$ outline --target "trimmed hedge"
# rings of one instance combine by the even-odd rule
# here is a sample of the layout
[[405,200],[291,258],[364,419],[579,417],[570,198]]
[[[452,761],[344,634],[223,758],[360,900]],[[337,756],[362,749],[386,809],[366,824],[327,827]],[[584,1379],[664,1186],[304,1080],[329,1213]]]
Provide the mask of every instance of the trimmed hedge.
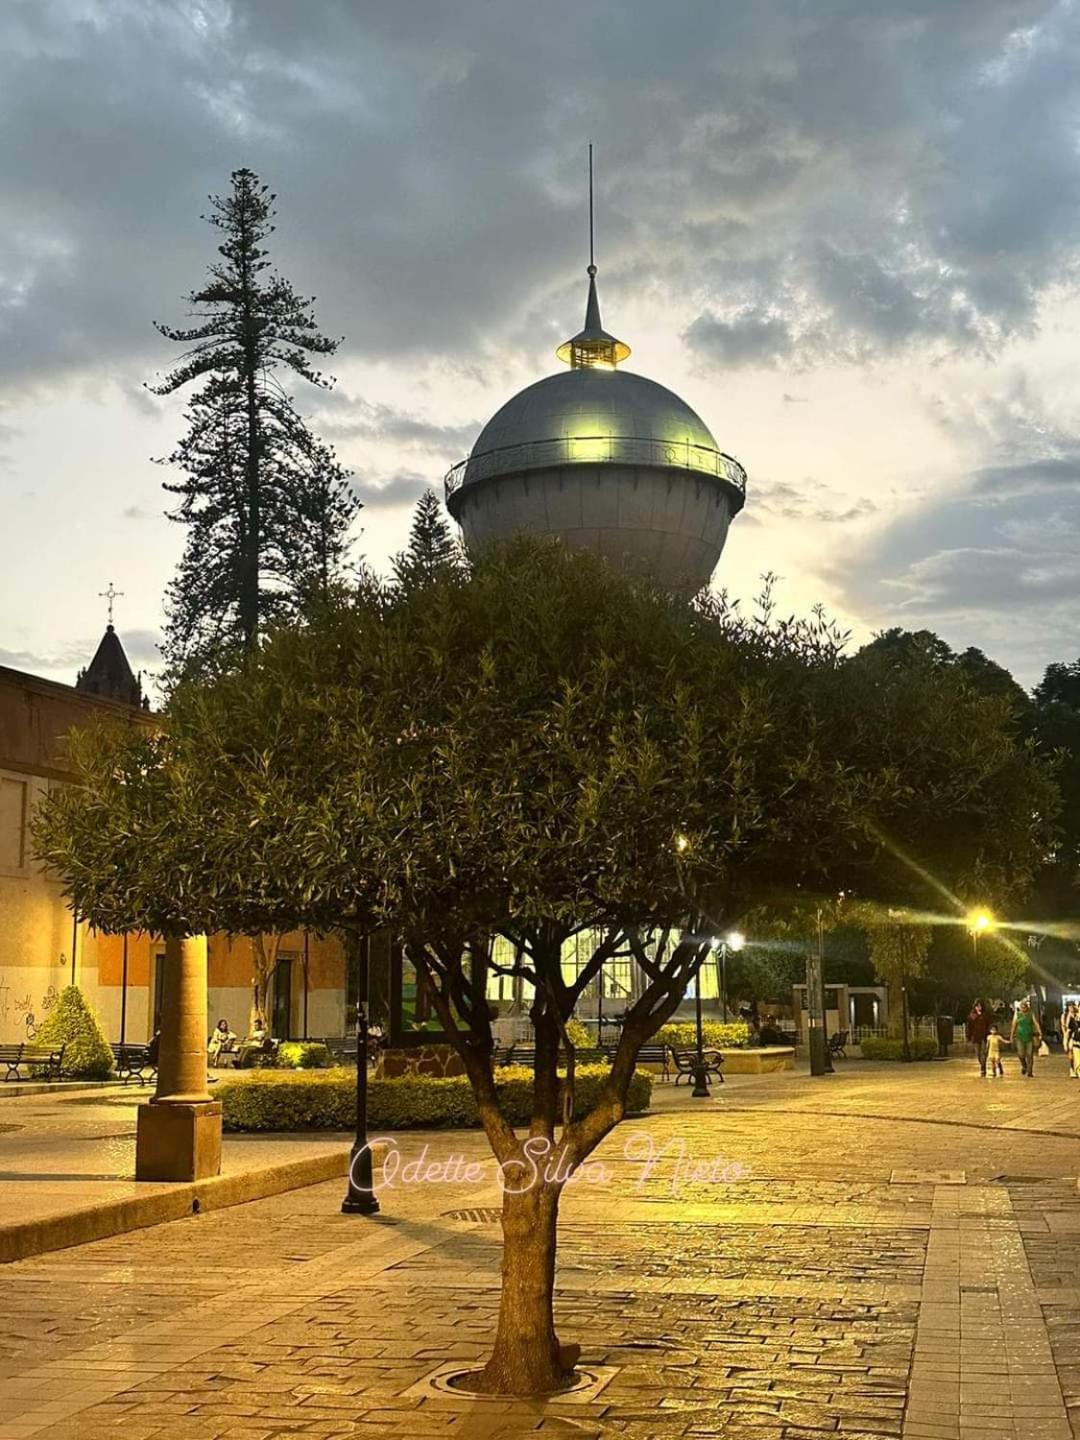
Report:
[[112,1052],[96,1017],[77,986],[69,985],[62,992],[55,1006],[30,1043],[51,1048],[65,1045],[62,1074],[75,1078],[106,1079],[114,1069]]
[[[899,1061],[903,1059],[903,1042],[900,1038],[867,1037],[860,1042],[861,1055],[864,1059]],[[909,1041],[909,1050],[912,1060],[930,1060],[938,1057],[938,1044],[936,1040],[928,1037],[912,1037]]]
[[[725,1050],[747,1048],[750,1042],[750,1028],[745,1021],[726,1022],[703,1020],[703,1034],[705,1046]],[[696,1024],[692,1022],[671,1022],[661,1027],[648,1043],[666,1045],[676,1049],[688,1049],[696,1047]]]
[[[353,1068],[338,1068],[315,1073],[279,1070],[265,1071],[246,1080],[221,1081],[213,1097],[222,1103],[224,1129],[235,1131],[351,1130],[355,1124],[356,1073]],[[368,1122],[370,1130],[418,1128],[466,1128],[479,1126],[479,1115],[468,1078],[409,1076],[368,1082]],[[504,1113],[514,1126],[529,1123],[534,1075],[528,1067],[503,1067],[494,1073]],[[575,1115],[589,1111],[609,1071],[606,1066],[582,1066],[577,1071],[575,1090]],[[628,1089],[626,1114],[646,1112],[651,1101],[652,1075],[637,1070]]]
[[329,1052],[325,1044],[320,1042],[301,1042],[285,1041],[280,1045],[277,1052],[276,1061],[278,1067],[289,1069],[314,1069],[327,1068],[332,1064]]

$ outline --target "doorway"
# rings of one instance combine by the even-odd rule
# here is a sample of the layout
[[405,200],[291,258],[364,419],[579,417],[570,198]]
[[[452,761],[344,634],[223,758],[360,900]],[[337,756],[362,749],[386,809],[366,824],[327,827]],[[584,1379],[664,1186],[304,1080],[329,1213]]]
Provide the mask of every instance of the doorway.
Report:
[[294,967],[299,957],[291,952],[285,953],[279,952],[274,972],[272,1005],[270,1018],[272,1035],[279,1039],[287,1039],[291,1037],[292,1013],[292,992]]

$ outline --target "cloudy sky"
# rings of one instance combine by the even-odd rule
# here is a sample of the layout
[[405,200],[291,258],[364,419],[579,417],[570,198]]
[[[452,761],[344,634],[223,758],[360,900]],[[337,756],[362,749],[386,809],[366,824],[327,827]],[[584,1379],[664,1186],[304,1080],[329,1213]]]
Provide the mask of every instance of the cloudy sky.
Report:
[[116,581],[118,625],[136,665],[153,665],[163,589],[182,545],[153,462],[180,434],[183,397],[159,401],[143,387],[176,359],[151,322],[179,323],[213,253],[213,232],[198,218],[234,168],[250,165],[279,194],[274,259],[341,344],[335,392],[298,397],[316,429],[335,444],[364,502],[357,548],[379,569],[403,543],[413,499],[467,451],[480,425],[513,391],[558,367],[552,349],[580,326],[584,302],[586,141],[596,144],[600,283],[605,324],[634,347],[629,367],[680,391],[751,475],[747,508],[735,523],[714,582],[750,597],[763,570],[778,571],[791,610],[821,601],[862,639],[883,626],[933,627],[955,646],[978,645],[1031,685],[1047,662],[1080,654],[1080,393],[1075,378],[1080,342],[1080,16],[1077,5],[1018,0],[670,0],[454,0],[5,0],[0,10],[0,476],[3,493],[0,662],[69,681],[93,649],[106,616],[97,592]]

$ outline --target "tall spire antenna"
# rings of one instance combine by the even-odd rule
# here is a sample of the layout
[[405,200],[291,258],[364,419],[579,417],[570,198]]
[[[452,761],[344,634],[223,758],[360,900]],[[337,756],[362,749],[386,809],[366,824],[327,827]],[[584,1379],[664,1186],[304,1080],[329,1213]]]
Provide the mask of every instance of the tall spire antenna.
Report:
[[594,247],[594,209],[593,186],[593,145],[590,141],[588,148],[589,194],[589,236],[590,250],[589,275],[595,274]]
[[556,354],[558,358],[570,364],[571,368],[594,368],[612,370],[630,354],[630,348],[603,329],[596,287],[597,270],[594,253],[594,211],[593,146],[591,141],[588,145],[589,206],[589,263],[587,270],[589,281],[584,328],[575,336],[558,347]]

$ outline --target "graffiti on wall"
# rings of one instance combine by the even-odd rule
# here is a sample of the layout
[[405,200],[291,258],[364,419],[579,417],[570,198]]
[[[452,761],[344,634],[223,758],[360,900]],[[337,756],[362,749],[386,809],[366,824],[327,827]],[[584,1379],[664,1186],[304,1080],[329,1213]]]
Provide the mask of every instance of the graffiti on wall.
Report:
[[58,1003],[59,995],[56,985],[49,984],[36,1008],[30,991],[20,997],[15,994],[0,971],[0,1022],[5,1022],[12,1016],[22,1016],[27,1040],[32,1040],[36,1037],[38,1026],[37,1015],[46,1015]]

